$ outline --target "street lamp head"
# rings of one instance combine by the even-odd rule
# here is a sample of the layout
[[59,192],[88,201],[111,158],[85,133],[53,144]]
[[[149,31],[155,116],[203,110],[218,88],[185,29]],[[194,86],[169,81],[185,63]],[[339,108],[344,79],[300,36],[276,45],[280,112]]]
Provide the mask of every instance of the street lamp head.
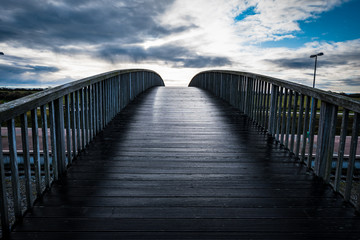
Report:
[[320,52],[320,53],[313,55],[310,56],[310,58],[314,58],[315,57],[324,55],[323,52]]
[[2,52],[0,52],[0,55],[4,55],[4,53]]

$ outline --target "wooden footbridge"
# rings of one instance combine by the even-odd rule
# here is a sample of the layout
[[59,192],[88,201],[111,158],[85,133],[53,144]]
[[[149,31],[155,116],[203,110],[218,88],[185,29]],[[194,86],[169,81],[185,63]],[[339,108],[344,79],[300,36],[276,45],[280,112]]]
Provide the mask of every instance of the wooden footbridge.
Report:
[[360,103],[349,98],[281,80],[243,72],[208,71],[195,76],[187,88],[165,88],[160,75],[148,70],[126,70],[102,74],[38,93],[0,106],[0,120],[4,129],[0,154],[1,166],[1,215],[2,235],[4,239],[360,239],[359,194],[360,190],[359,179],[358,138],[360,114]]

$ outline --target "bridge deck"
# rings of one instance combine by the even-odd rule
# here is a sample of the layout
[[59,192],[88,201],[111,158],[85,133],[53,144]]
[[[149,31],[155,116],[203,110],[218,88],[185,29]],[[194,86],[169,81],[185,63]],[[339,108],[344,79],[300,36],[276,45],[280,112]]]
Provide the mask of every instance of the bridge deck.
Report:
[[305,171],[303,167],[289,158],[288,153],[275,144],[243,115],[225,103],[196,88],[153,88],[138,98],[116,117],[72,166],[62,183],[56,183],[53,187],[15,229],[11,236],[12,239],[173,239],[180,238],[207,239],[326,239],[360,239],[360,218],[355,216],[353,208],[343,204],[343,200]]

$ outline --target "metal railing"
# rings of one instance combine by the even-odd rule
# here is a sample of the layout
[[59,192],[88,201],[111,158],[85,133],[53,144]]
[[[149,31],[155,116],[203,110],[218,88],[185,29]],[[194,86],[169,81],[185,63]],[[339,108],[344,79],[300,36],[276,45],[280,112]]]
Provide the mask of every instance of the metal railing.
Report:
[[4,135],[0,139],[0,206],[2,233],[6,235],[10,230],[13,223],[21,219],[25,211],[31,209],[36,198],[41,197],[44,191],[50,188],[52,181],[59,179],[66,171],[67,167],[101,130],[106,126],[109,121],[140,93],[153,86],[163,86],[164,82],[158,74],[152,71],[140,69],[134,70],[122,70],[109,72],[69,83],[53,88],[7,103],[0,105],[0,122]]
[[222,71],[208,71],[197,74],[188,85],[201,88],[209,91],[233,105],[245,114],[284,147],[296,158],[306,165],[308,170],[312,170],[314,174],[333,186],[335,192],[340,193],[346,201],[353,203],[358,212],[360,208],[360,168],[358,138],[360,122],[360,102],[345,96],[278,79],[246,72]]

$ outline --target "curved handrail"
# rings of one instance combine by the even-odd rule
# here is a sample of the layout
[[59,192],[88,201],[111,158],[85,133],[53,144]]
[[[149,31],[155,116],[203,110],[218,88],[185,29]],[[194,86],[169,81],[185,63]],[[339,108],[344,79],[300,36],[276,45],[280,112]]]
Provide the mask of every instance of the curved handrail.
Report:
[[[244,113],[292,154],[297,159],[307,165],[308,170],[313,170],[314,174],[333,186],[334,190],[342,194],[345,200],[353,203],[358,211],[360,209],[360,189],[357,184],[353,184],[354,180],[359,181],[355,174],[355,169],[360,168],[360,161],[357,160],[360,154],[360,148],[358,144],[358,138],[360,126],[360,102],[338,94],[271,77],[247,72],[213,70],[199,73],[193,77],[189,85],[204,89],[227,101]],[[351,125],[351,136],[347,136],[348,129]]]
[[142,72],[146,72],[151,73],[161,79],[158,84],[164,86],[164,83],[159,74],[153,71],[145,69],[127,69],[125,70],[117,70],[104,73],[96,75],[75,81],[52,88],[47,89],[43,91],[20,98],[10,102],[6,103],[0,105],[0,123],[17,116],[21,114],[28,109],[36,107],[39,107],[45,103],[43,102],[48,102],[53,101],[58,98],[87,86],[92,85],[110,78],[127,74]]
[[197,74],[193,77],[188,86],[193,86],[194,82],[200,75],[208,73],[219,73],[228,74],[247,77],[270,83],[275,85],[281,87],[312,97],[317,98],[318,100],[330,102],[356,112],[360,112],[360,106],[359,101],[357,101],[345,96],[330,92],[300,84],[268,76],[253,73],[249,72],[233,71],[225,70],[212,70],[208,71],[204,71]]
[[[39,198],[45,190],[50,188],[53,180],[57,180],[65,173],[68,166],[89,143],[110,121],[121,110],[140,93],[154,86],[165,86],[161,76],[154,71],[143,69],[129,69],[127,70],[118,70],[100,74],[69,83],[34,94],[0,105],[0,127],[5,121],[7,125],[7,134],[6,143],[9,149],[9,168],[5,173],[4,158],[4,150],[2,144],[2,139],[0,130],[0,208],[2,232],[4,236],[9,233],[11,225],[22,218],[24,211],[31,209],[35,198]],[[25,178],[19,178],[19,150],[21,146],[22,164]],[[26,206],[21,205],[24,198],[21,196],[20,184],[25,185],[25,194]],[[21,139],[17,139],[16,128],[16,124],[22,126],[17,126],[21,131]],[[9,214],[8,200],[13,201],[13,210]],[[35,188],[36,196],[33,196],[32,178],[35,178]],[[31,135],[32,143],[32,151],[30,156],[29,131]],[[11,180],[11,190],[7,193],[8,185],[7,180]],[[28,129],[28,115],[31,116],[31,128]],[[33,174],[31,171],[31,165],[35,170]],[[7,195],[13,197],[8,199]],[[41,186],[45,185],[45,189]]]

